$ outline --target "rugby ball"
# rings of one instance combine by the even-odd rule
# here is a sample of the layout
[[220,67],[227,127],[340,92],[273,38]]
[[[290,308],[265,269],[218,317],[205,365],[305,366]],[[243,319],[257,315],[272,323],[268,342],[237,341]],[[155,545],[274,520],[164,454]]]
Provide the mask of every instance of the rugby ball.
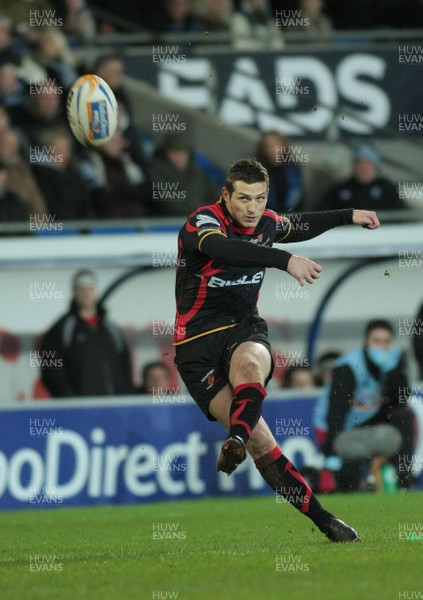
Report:
[[67,115],[70,127],[75,137],[82,145],[90,147],[99,147],[109,142],[116,130],[118,122],[118,110],[115,95],[107,83],[101,78],[94,74],[87,74],[82,76],[72,85],[67,98]]

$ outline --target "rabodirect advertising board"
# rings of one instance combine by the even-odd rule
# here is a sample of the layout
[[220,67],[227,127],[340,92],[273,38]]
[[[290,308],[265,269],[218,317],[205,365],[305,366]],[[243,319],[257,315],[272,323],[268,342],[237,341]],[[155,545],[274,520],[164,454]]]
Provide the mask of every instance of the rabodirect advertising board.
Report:
[[[122,405],[59,408],[4,410],[0,422],[0,509],[7,509],[149,502],[183,498],[197,498],[216,495],[246,495],[272,493],[262,479],[250,458],[241,465],[231,477],[216,472],[216,462],[225,433],[218,424],[207,421],[193,403],[153,405],[126,404],[122,397]],[[265,409],[265,418],[287,456],[299,466],[303,464],[317,464],[319,452],[314,439],[312,423],[313,398],[297,398],[285,400],[268,400]]]
[[[407,136],[423,132],[423,119],[418,87],[414,82],[423,61],[421,49],[410,44],[384,50],[336,50],[302,53],[293,51],[249,53],[245,52],[192,54],[192,47],[188,43],[177,45],[154,45],[149,56],[132,57],[126,58],[126,73],[154,85],[163,96],[190,107],[202,110],[232,124],[265,130],[276,129],[291,137],[299,136],[318,137],[326,132],[335,124],[342,137],[402,134]],[[187,124],[168,119],[152,122],[155,133],[177,132],[185,129]]]

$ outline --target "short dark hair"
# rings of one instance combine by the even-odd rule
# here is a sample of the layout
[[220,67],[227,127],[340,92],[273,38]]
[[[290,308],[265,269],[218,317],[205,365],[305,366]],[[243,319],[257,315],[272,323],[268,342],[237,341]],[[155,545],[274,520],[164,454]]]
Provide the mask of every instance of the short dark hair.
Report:
[[261,163],[254,159],[242,159],[233,163],[230,167],[227,174],[225,186],[231,196],[234,190],[234,185],[236,181],[242,181],[248,184],[265,181],[268,189],[269,187],[269,177],[266,168]]
[[367,324],[365,330],[365,338],[369,337],[368,336],[373,330],[378,329],[383,329],[389,331],[393,336],[394,334],[394,330],[390,322],[384,319],[371,319]]

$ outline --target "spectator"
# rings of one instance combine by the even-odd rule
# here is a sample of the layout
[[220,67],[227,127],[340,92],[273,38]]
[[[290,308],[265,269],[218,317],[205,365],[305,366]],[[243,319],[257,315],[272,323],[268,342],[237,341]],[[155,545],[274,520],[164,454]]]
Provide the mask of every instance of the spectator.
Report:
[[11,118],[13,123],[24,131],[31,147],[42,144],[42,137],[48,130],[55,130],[59,127],[68,127],[65,111],[65,105],[62,90],[55,84],[46,83],[40,86],[35,86],[34,93],[29,94],[25,102],[22,106],[10,111]]
[[168,33],[195,33],[202,32],[204,29],[203,23],[194,14],[192,10],[192,4],[191,0],[164,0],[164,9],[162,18],[158,25],[160,31]]
[[23,201],[15,194],[8,189],[8,171],[6,165],[0,161],[0,222],[7,222],[28,221],[29,217],[28,209]]
[[54,367],[45,366],[43,361],[42,380],[47,389],[54,398],[89,396],[105,396],[134,393],[131,377],[131,367],[128,347],[123,333],[118,327],[107,319],[104,307],[99,303],[96,292],[97,282],[95,274],[87,269],[76,273],[73,279],[73,297],[69,311],[60,319],[53,326],[44,336],[42,342],[42,355],[54,357]]
[[289,366],[286,370],[284,374],[283,382],[282,387],[285,389],[311,389],[315,387],[315,383],[311,369],[305,364],[303,365]]
[[419,309],[418,313],[416,317],[416,325],[414,328],[412,340],[415,358],[418,364],[419,370],[419,374],[420,380],[423,380],[423,337],[422,333],[423,327],[423,302]]
[[211,33],[216,32],[229,32],[232,13],[232,9],[231,0],[207,0],[204,3],[202,0],[198,0],[194,4],[194,12],[202,22],[204,30]]
[[28,54],[23,57],[20,67],[20,74],[27,82],[35,81],[39,82],[37,86],[31,86],[36,87],[41,85],[48,79],[57,86],[61,93],[65,90],[69,90],[78,77],[78,74],[73,65],[74,60],[65,35],[60,31],[56,29],[42,30],[37,41],[37,46],[35,51],[32,55]]
[[90,160],[82,163],[81,171],[91,189],[91,195],[95,216],[101,219],[139,217],[146,215],[146,209],[148,189],[145,176],[142,170],[132,159],[126,150],[127,142],[118,128],[111,140],[97,151],[91,153]]
[[327,16],[323,14],[324,2],[323,0],[299,0],[299,8],[301,11],[301,18],[308,19],[307,31],[312,32],[328,32],[333,28],[330,20]]
[[94,73],[106,81],[114,93],[117,101],[125,106],[131,120],[132,122],[133,112],[129,96],[123,84],[124,68],[124,64],[120,57],[115,55],[106,55],[98,58],[94,66]]
[[241,10],[236,11],[231,20],[232,28],[233,43],[236,49],[243,50],[250,50],[264,48],[275,48],[280,49],[284,47],[284,41],[281,32],[276,26],[276,22],[272,17],[268,9],[266,0],[243,0],[241,3]]
[[143,136],[140,130],[133,123],[129,113],[125,104],[120,101],[117,102],[118,108],[118,126],[126,143],[125,149],[135,163],[141,168],[143,172],[147,172],[147,160],[144,153]]
[[332,374],[335,362],[341,355],[341,353],[335,350],[331,350],[323,353],[318,357],[317,361],[315,377],[316,386],[322,386],[330,382],[332,378]]
[[326,386],[317,404],[315,414],[315,426],[326,433],[322,446],[322,450],[326,457],[325,468],[336,473],[337,486],[340,491],[349,491],[358,489],[360,481],[360,469],[363,458],[383,456],[392,461],[397,473],[397,477],[402,487],[409,487],[412,481],[410,465],[413,448],[413,435],[414,417],[407,404],[401,403],[402,389],[408,389],[406,358],[402,350],[394,345],[393,329],[389,322],[380,319],[370,321],[366,326],[363,346],[344,355],[336,361],[332,379]]
[[12,22],[9,16],[4,12],[0,12],[0,66],[6,64],[18,64],[19,60],[19,56],[12,47]]
[[55,220],[72,220],[88,218],[93,215],[88,187],[85,181],[79,173],[72,155],[72,140],[70,134],[65,129],[58,129],[46,133],[43,137],[42,153],[36,157],[36,163],[34,167],[35,176],[46,201],[49,213],[55,216]]
[[63,21],[63,28],[66,35],[73,36],[84,40],[91,39],[95,35],[96,29],[95,22],[90,10],[87,6],[86,0],[52,0],[57,10],[58,17]]
[[318,210],[328,210],[346,208],[377,210],[386,210],[403,209],[407,207],[399,198],[397,188],[389,181],[379,174],[381,163],[378,151],[370,145],[360,145],[355,151],[353,157],[353,175],[346,180],[335,185],[324,195],[317,207]]
[[0,104],[9,108],[21,105],[25,98],[27,91],[27,85],[18,77],[18,70],[17,66],[11,63],[5,63],[0,66]]
[[301,172],[295,160],[289,140],[275,130],[271,130],[262,134],[257,150],[257,160],[263,164],[268,171],[269,177],[269,193],[267,207],[278,212],[286,212],[292,210],[297,210],[301,209],[302,187]]
[[149,167],[149,177],[152,187],[151,212],[158,216],[172,216],[185,215],[194,210],[198,207],[215,201],[219,195],[219,188],[215,183],[194,161],[192,144],[189,137],[185,134],[170,134],[163,139]]
[[40,216],[44,216],[47,211],[45,200],[39,188],[30,165],[20,153],[20,143],[18,135],[13,129],[5,129],[0,131],[0,161],[2,161],[8,170],[8,187],[11,192],[20,198],[25,204],[31,217]]
[[142,394],[151,394],[155,393],[164,394],[170,390],[171,386],[171,381],[169,369],[166,364],[160,361],[156,361],[148,363],[143,367],[141,375],[142,383],[140,387],[138,388],[137,393]]

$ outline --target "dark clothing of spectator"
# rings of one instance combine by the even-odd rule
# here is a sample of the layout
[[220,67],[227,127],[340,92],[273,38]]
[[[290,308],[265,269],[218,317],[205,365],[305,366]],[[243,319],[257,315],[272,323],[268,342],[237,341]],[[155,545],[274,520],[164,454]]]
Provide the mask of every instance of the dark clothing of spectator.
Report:
[[300,205],[302,198],[302,191],[301,174],[299,168],[294,164],[289,165],[275,165],[267,167],[269,178],[269,191],[267,207],[278,212],[283,212],[295,209],[300,211]]
[[[163,216],[185,216],[200,206],[215,202],[219,194],[219,188],[212,179],[191,159],[186,169],[182,171],[178,169],[166,158],[165,154],[159,151],[150,165],[149,172],[151,195],[150,210],[152,215]],[[172,183],[173,189],[169,188]]]
[[0,192],[0,222],[29,221],[29,212],[24,202],[20,200],[18,196],[7,190],[2,191],[4,192]]
[[136,182],[132,181],[128,173],[129,155],[121,157],[112,157],[105,154],[100,155],[96,158],[101,160],[101,167],[104,171],[106,175],[105,186],[95,188],[91,194],[95,216],[102,219],[115,219],[145,216],[148,191],[148,185],[143,181]]
[[42,342],[43,356],[51,356],[55,366],[42,366],[42,381],[53,397],[94,396],[129,394],[133,393],[130,358],[127,343],[121,330],[107,319],[104,308],[98,304],[97,317],[90,319],[84,319],[79,316],[75,302],[73,302],[69,312],[60,319],[45,335]]
[[72,220],[89,218],[93,216],[90,196],[85,182],[79,174],[72,167],[68,168],[59,168],[52,166],[44,166],[36,165],[33,169],[38,184],[46,202],[48,211],[52,215],[54,215],[56,220]]
[[415,332],[414,330],[412,339],[414,354],[419,367],[419,375],[421,380],[423,380],[423,335],[420,333],[423,329],[423,302],[419,310],[416,321]]
[[370,183],[366,184],[360,183],[353,175],[351,178],[332,187],[323,197],[317,207],[317,210],[328,210],[349,208],[371,210],[386,210],[403,209],[407,206],[398,198],[398,190],[393,184],[383,177],[378,177]]
[[33,110],[31,106],[25,105],[15,107],[9,110],[9,113],[13,124],[23,132],[30,146],[31,147],[43,145],[42,141],[43,137],[51,131],[61,128],[69,129],[64,106],[62,105],[61,109],[53,118],[47,119],[42,117]]

